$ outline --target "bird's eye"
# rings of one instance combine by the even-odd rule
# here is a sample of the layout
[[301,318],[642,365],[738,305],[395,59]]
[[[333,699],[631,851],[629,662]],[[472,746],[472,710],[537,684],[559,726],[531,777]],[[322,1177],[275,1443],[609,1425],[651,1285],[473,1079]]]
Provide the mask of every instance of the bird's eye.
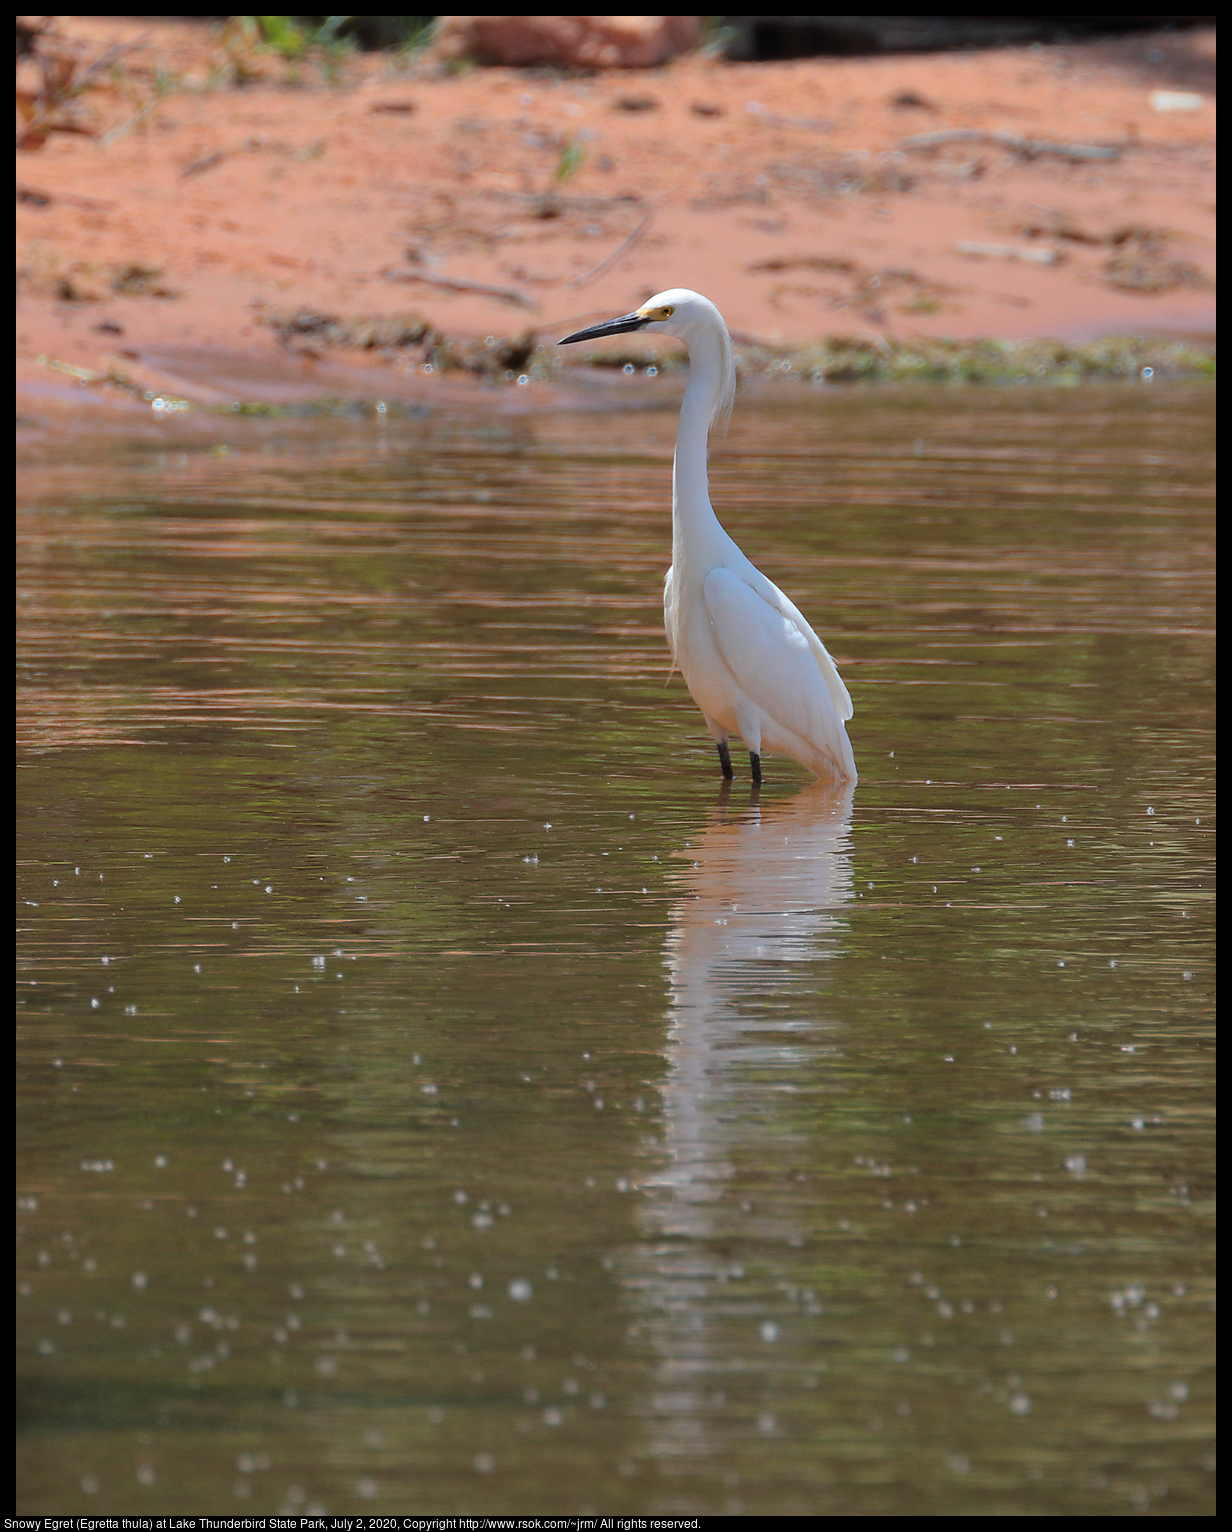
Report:
[[662,318],[670,318],[674,313],[674,306],[665,306],[661,311]]

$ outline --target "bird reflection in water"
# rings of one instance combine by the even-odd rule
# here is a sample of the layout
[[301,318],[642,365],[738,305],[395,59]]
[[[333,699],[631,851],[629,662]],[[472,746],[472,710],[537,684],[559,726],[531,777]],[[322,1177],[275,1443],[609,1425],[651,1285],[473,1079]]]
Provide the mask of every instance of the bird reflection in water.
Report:
[[[764,1173],[763,1150],[778,1160],[784,1140],[798,1136],[795,1111],[784,1121],[780,1106],[802,1086],[801,1067],[815,1051],[827,1025],[816,1012],[817,960],[837,954],[845,924],[838,911],[853,896],[849,836],[852,790],[815,783],[784,804],[752,805],[745,813],[728,815],[722,802],[713,822],[678,854],[680,898],[671,906],[667,948],[670,988],[663,1107],[662,1169],[642,1182],[653,1195],[643,1204],[648,1233],[705,1238],[731,1226],[723,1211],[724,1190],[739,1168]],[[762,1232],[784,1238],[793,1230],[763,1228]],[[793,976],[791,965],[808,964]]]
[[727,1432],[778,1431],[776,1415],[763,1407],[784,1367],[812,1383],[819,1363],[816,1344],[799,1324],[812,1303],[780,1332],[777,1303],[786,1280],[808,1281],[809,1189],[796,1181],[826,1096],[825,1059],[834,1031],[823,1010],[825,960],[842,952],[843,905],[853,897],[850,840],[852,790],[816,782],[786,803],[757,804],[730,816],[722,799],[711,823],[681,851],[666,947],[670,982],[660,1138],[648,1146],[638,1216],[642,1238],[619,1257],[618,1274],[635,1317],[629,1333],[649,1354],[652,1396],[646,1414],[654,1422],[646,1451],[672,1473],[710,1475]]

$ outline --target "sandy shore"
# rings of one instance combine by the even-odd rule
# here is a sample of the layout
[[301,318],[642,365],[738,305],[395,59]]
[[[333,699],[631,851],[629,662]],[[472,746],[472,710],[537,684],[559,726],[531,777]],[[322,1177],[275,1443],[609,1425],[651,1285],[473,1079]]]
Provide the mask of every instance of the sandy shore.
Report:
[[[327,84],[318,65],[259,56],[250,84],[229,83],[217,24],[142,19],[60,18],[57,30],[86,61],[118,42],[137,42],[108,88],[81,95],[73,110],[90,133],[58,132],[17,156],[18,376],[31,386],[49,359],[210,400],[244,396],[254,378],[297,395],[354,391],[361,372],[422,369],[414,344],[359,345],[355,319],[417,313],[437,333],[482,340],[532,330],[544,342],[591,318],[623,312],[663,286],[691,285],[715,299],[738,334],[774,345],[832,335],[1091,338],[1115,335],[1214,335],[1214,29],[956,54],[729,65],[696,55],[662,69],[567,78],[543,72],[476,68],[452,75],[385,54],[351,55]],[[293,332],[270,323],[305,309],[340,319],[350,332]],[[1200,107],[1170,111],[1158,92],[1201,94]],[[948,129],[982,135],[912,143]]]

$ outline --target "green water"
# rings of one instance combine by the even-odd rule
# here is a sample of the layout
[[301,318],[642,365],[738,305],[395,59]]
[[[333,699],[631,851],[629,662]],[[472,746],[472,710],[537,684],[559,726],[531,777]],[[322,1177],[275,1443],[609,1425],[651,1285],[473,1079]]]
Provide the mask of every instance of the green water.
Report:
[[672,411],[407,421],[169,422],[139,435],[31,431],[20,482],[18,1509],[29,1512],[710,1512],[816,1514],[1212,1514],[1213,399],[1205,385],[1067,391],[835,391],[742,403],[714,467],[715,505],[740,544],[810,615],[851,687],[860,787],[843,799],[775,759],[755,800],[744,759],[727,798],[701,719],[666,666],[659,601],[668,548]]

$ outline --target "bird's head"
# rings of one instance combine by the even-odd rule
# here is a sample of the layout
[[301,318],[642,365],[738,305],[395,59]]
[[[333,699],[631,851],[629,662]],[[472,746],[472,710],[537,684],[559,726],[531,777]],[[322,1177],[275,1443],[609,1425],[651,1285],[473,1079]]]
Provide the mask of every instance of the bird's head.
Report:
[[670,289],[655,295],[634,312],[587,328],[562,338],[558,343],[563,345],[636,331],[646,331],[670,335],[688,343],[700,333],[708,330],[726,333],[724,321],[716,306],[702,295],[687,289]]
[[729,416],[736,389],[736,373],[730,336],[721,313],[711,301],[695,291],[677,288],[660,292],[634,312],[587,328],[562,338],[558,343],[562,345],[603,338],[629,332],[644,331],[669,335],[686,343],[695,370],[701,364],[708,428],[724,424]]

